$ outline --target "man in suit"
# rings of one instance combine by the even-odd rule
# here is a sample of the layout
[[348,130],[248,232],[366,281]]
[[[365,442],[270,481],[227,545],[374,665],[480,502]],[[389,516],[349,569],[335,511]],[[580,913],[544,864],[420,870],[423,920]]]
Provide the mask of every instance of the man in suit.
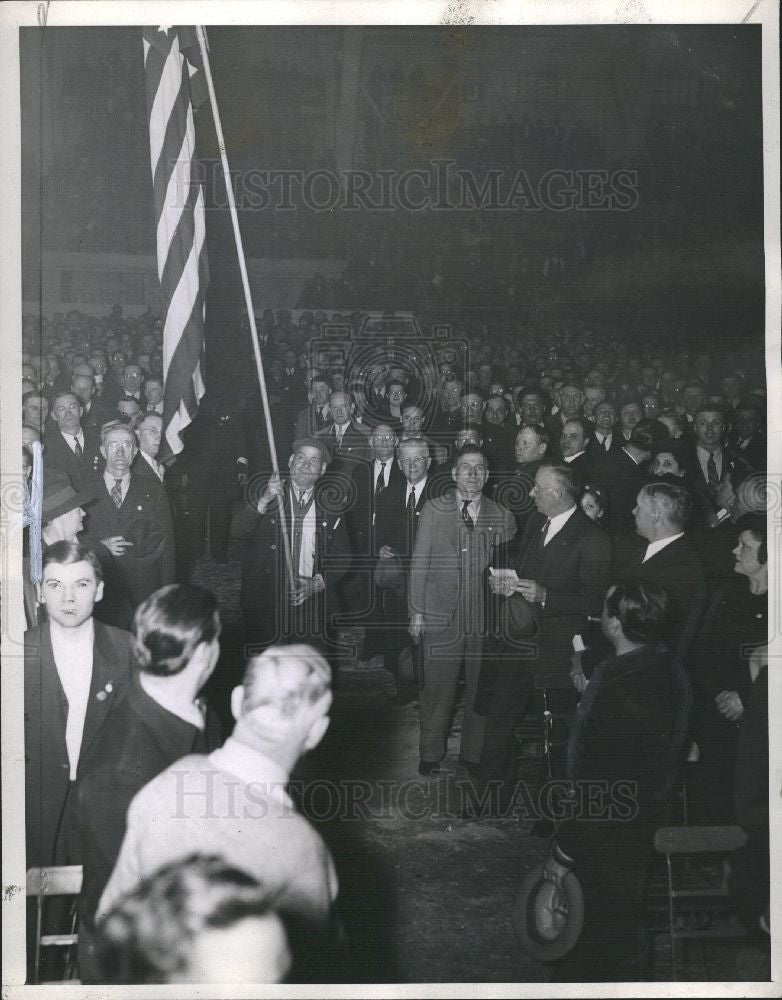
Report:
[[767,463],[767,445],[766,438],[763,432],[763,412],[760,406],[749,400],[742,400],[736,409],[734,429],[730,441],[731,446],[736,453],[740,453],[753,469],[760,471],[765,471]]
[[462,660],[465,666],[465,705],[460,758],[468,768],[478,764],[483,740],[484,719],[474,711],[485,624],[485,577],[499,547],[514,537],[516,528],[511,513],[481,494],[489,474],[485,454],[468,446],[454,459],[452,475],[456,490],[426,503],[420,518],[410,569],[409,605],[411,637],[424,643],[424,682],[420,697],[420,774],[438,774],[440,761],[444,756]]
[[[403,474],[379,494],[376,505],[375,532],[375,546],[379,569],[384,571],[396,561],[400,578],[396,586],[375,587],[376,601],[380,614],[367,627],[367,640],[375,643],[370,647],[382,650],[384,667],[394,676],[397,686],[395,704],[405,704],[418,694],[418,683],[412,684],[400,673],[400,655],[410,641],[407,629],[407,617],[410,563],[421,513],[425,504],[433,495],[433,479],[430,475],[431,457],[428,444],[422,439],[411,438],[399,443],[397,455],[398,468]],[[412,645],[411,657],[418,680],[422,677],[421,643]]]
[[97,499],[88,512],[85,531],[88,537],[102,542],[115,558],[118,572],[126,586],[134,607],[161,586],[174,582],[175,572],[175,541],[169,501],[161,482],[138,475],[130,469],[138,451],[135,436],[129,427],[118,423],[105,425],[101,435],[100,452],[106,462],[103,474],[94,474],[89,483]]
[[157,461],[162,435],[162,417],[154,412],[146,412],[137,422],[135,426],[135,433],[138,444],[138,451],[133,466],[133,471],[138,475],[157,482],[163,485],[166,468]]
[[[111,413],[107,411],[97,399],[94,380],[91,375],[83,371],[79,372],[74,371],[71,383],[71,390],[78,399],[82,408],[81,425],[94,439],[99,436],[101,425],[111,419]],[[88,366],[78,366],[83,369],[88,369]]]
[[587,633],[588,617],[598,614],[609,580],[611,545],[605,532],[590,521],[577,504],[579,481],[567,464],[546,462],[538,468],[532,495],[538,511],[529,518],[514,561],[518,579],[492,578],[491,590],[510,601],[527,605],[535,626],[520,645],[508,638],[505,649],[500,651],[488,689],[484,748],[476,775],[481,794],[492,784],[499,798],[496,804],[502,811],[510,805],[515,783],[514,725],[523,717],[533,692],[535,675],[549,690],[549,708],[564,712],[575,706],[575,695],[569,672],[573,636]]
[[510,474],[503,477],[496,483],[492,497],[497,503],[511,511],[516,521],[518,538],[520,538],[529,517],[535,509],[531,493],[535,483],[535,475],[546,455],[548,444],[548,433],[543,424],[522,425],[516,436],[514,447],[515,467]]
[[162,379],[148,375],[144,380],[143,391],[146,412],[155,412],[162,416],[164,405],[164,383]]
[[79,964],[82,982],[91,981],[87,968],[93,953],[94,914],[119,852],[125,832],[127,808],[135,794],[165,768],[191,753],[209,753],[220,745],[220,727],[216,716],[198,696],[216,666],[219,653],[220,620],[214,595],[200,586],[175,584],[158,590],[137,608],[133,624],[134,664],[126,697],[115,702],[78,785],[78,814],[84,875],[80,900]]
[[312,378],[310,385],[310,402],[308,406],[300,410],[296,418],[294,433],[296,440],[316,434],[331,423],[331,414],[329,408],[330,385],[327,378],[319,376]]
[[350,578],[342,581],[341,595],[345,609],[367,617],[362,623],[368,629],[362,658],[369,659],[382,650],[376,646],[377,631],[371,627],[380,611],[378,595],[373,585],[373,569],[377,557],[374,536],[377,517],[377,506],[380,496],[387,490],[398,492],[405,479],[395,460],[395,451],[398,440],[390,424],[381,423],[370,432],[369,441],[372,458],[371,464],[356,463],[352,478],[351,500],[346,506],[347,525],[353,556]]
[[[322,437],[311,437],[295,441],[288,463],[290,474],[286,483],[273,474],[257,502],[248,501],[235,513],[231,525],[231,536],[244,541],[240,603],[244,617],[247,643],[264,646],[297,637],[328,646],[332,639],[333,618],[339,607],[335,586],[349,569],[351,556],[342,503],[335,499],[333,486],[325,476],[331,453]],[[290,541],[295,586],[290,587],[280,521],[279,496],[283,499],[284,527]]]
[[574,417],[569,419],[564,423],[560,439],[560,450],[563,460],[580,476],[582,483],[588,483],[593,477],[593,467],[591,459],[587,453],[587,449],[591,441],[592,433],[591,425],[582,417]]
[[655,421],[642,421],[634,429],[630,440],[626,442],[618,435],[620,446],[609,451],[594,462],[594,478],[596,483],[604,487],[608,493],[609,502],[605,520],[610,533],[618,535],[632,531],[634,510],[638,492],[647,480],[646,464],[650,458],[655,441],[660,439],[662,432],[658,433]]
[[602,457],[613,449],[621,448],[623,441],[613,432],[616,424],[616,411],[613,404],[605,400],[595,405],[593,413],[594,419],[594,427],[585,451],[594,464]]
[[692,502],[687,489],[665,483],[652,483],[643,487],[638,494],[634,517],[638,538],[634,545],[629,539],[617,546],[612,577],[621,582],[632,581],[659,585],[667,591],[670,605],[668,619],[661,634],[684,665],[704,607],[705,593],[703,570],[697,552],[683,534],[691,511]]
[[102,598],[103,584],[100,563],[92,552],[75,541],[60,541],[48,547],[44,553],[41,597],[49,618],[48,622],[25,633],[25,745],[27,866],[81,863],[75,816],[75,783],[87,765],[114,701],[124,695],[128,682],[131,634],[93,620],[93,607]]
[[334,457],[330,474],[342,474],[350,476],[354,470],[356,462],[368,462],[370,457],[367,437],[352,420],[352,407],[349,395],[343,391],[333,391],[328,399],[332,418],[331,425],[318,432],[317,436],[324,440]]
[[693,499],[702,519],[710,524],[719,509],[717,495],[720,485],[731,469],[751,467],[744,454],[723,446],[723,436],[726,426],[725,414],[721,407],[716,404],[705,402],[695,412],[692,426],[694,438],[690,445],[688,460],[689,471],[688,486],[693,495]]
[[99,461],[97,439],[89,432],[84,430],[81,425],[82,407],[76,395],[70,391],[56,395],[53,399],[51,413],[56,426],[46,431],[44,441],[47,467],[60,469],[68,475],[75,489],[80,492],[84,487],[89,476],[98,467]]
[[[573,808],[558,825],[545,875],[558,886],[569,870],[574,868],[584,893],[585,920],[582,935],[574,948],[554,969],[555,981],[634,981],[641,976],[642,889],[655,829],[665,822],[667,796],[679,770],[692,697],[686,675],[672,653],[659,641],[666,612],[666,595],[662,588],[639,582],[610,587],[601,614],[601,627],[609,648],[592,675],[574,718],[568,750],[567,776],[574,784]],[[615,797],[604,802],[603,815],[594,817],[594,797],[577,794],[590,783],[601,782]],[[628,797],[623,809],[618,797],[623,791]]]

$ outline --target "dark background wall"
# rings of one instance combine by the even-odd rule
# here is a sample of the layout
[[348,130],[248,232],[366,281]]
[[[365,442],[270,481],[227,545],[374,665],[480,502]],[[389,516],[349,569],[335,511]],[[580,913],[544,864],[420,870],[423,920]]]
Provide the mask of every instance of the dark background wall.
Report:
[[[698,333],[763,338],[762,120],[760,26],[626,27],[404,28],[212,28],[209,32],[214,75],[232,167],[238,172],[237,193],[251,172],[352,168],[371,172],[431,169],[432,160],[448,158],[480,182],[493,169],[507,182],[522,168],[533,186],[550,170],[637,170],[637,201],[629,211],[480,209],[463,207],[447,211],[310,210],[296,194],[291,208],[246,206],[240,218],[249,257],[300,259],[334,257],[345,261],[358,306],[426,309],[446,304],[470,311],[493,310],[529,321],[575,312],[623,315],[631,322],[677,323]],[[52,250],[146,254],[154,252],[140,30],[127,28],[22,30],[24,298],[33,298],[40,253]],[[209,109],[197,113],[200,150],[206,164],[212,308],[238,313],[236,265],[220,181],[214,170],[217,152]],[[273,287],[258,308],[275,305]]]

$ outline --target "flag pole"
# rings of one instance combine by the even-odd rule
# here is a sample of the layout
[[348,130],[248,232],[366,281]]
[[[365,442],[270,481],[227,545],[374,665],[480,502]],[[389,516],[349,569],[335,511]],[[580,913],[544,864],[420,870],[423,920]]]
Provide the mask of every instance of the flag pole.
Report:
[[[203,63],[222,164],[228,201],[250,328],[254,356],[260,389],[273,472],[279,477],[279,470],[269,403],[252,299],[238,218],[221,121],[210,66],[205,30],[203,26],[197,25],[196,30]],[[287,572],[290,589],[295,589],[295,578],[283,498],[277,496]]]

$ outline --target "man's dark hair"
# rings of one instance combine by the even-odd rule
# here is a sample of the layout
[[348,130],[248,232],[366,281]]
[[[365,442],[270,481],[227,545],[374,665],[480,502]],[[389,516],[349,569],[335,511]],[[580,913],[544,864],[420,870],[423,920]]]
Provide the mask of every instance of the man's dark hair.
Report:
[[573,423],[578,425],[582,430],[585,442],[591,439],[594,433],[595,429],[594,425],[581,416],[574,416],[566,419],[565,424]]
[[88,562],[92,566],[97,582],[102,581],[103,577],[102,569],[99,559],[91,549],[76,541],[60,540],[47,547],[43,552],[42,561],[42,572],[48,564],[68,565],[82,561]]
[[133,640],[132,646],[136,665],[141,672],[161,676],[174,676],[186,667],[199,644],[211,642],[220,633],[220,622],[215,595],[210,591],[194,584],[172,584],[155,591],[136,610],[132,626]]
[[630,443],[637,445],[647,451],[651,450],[654,444],[659,441],[670,439],[670,432],[666,425],[660,421],[655,419],[642,419],[636,424],[631,433],[630,438]]
[[475,454],[479,455],[483,458],[486,465],[488,468],[489,462],[488,458],[484,450],[473,445],[467,444],[461,449],[455,452],[452,462],[452,469],[456,470],[458,464],[463,456]]
[[22,403],[23,407],[31,398],[47,399],[46,395],[42,391],[35,389],[24,393],[22,397]]
[[723,421],[723,423],[727,423],[727,415],[725,407],[721,403],[711,402],[707,399],[699,405],[693,415],[693,419],[696,420],[699,414],[707,412],[719,414]]
[[607,616],[617,619],[620,623],[625,637],[632,642],[649,643],[657,640],[668,615],[669,605],[668,594],[663,588],[653,584],[632,581],[624,584],[617,584],[610,588],[605,600]]
[[524,424],[519,427],[516,437],[523,429],[531,429],[536,435],[538,437],[539,443],[548,446],[549,440],[549,435],[548,431],[544,425],[536,423],[537,424]]

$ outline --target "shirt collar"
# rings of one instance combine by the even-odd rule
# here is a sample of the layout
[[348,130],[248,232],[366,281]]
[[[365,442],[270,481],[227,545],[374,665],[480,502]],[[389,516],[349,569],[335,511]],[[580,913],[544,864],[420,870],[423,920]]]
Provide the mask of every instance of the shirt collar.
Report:
[[409,498],[412,491],[415,493],[416,500],[420,497],[427,481],[428,475],[427,473],[419,482],[414,485],[407,483],[406,502]]
[[576,505],[575,504],[570,509],[549,519],[549,529],[547,535],[550,538],[554,532],[560,529],[564,526],[576,510]]
[[586,453],[582,450],[571,456],[565,456],[564,461],[569,464],[582,455]]
[[[111,490],[115,483],[116,477],[112,476],[107,470],[104,470],[103,477],[104,482],[108,489]],[[130,472],[128,471],[121,479],[121,487],[124,495],[126,493],[129,486],[130,478]]]
[[715,461],[722,455],[722,447],[720,446],[712,453],[698,444],[696,448],[698,456],[703,463],[707,463],[713,454]]
[[653,542],[648,545],[642,562],[645,562],[657,553],[679,538],[683,537],[684,532],[680,532],[676,534]]

